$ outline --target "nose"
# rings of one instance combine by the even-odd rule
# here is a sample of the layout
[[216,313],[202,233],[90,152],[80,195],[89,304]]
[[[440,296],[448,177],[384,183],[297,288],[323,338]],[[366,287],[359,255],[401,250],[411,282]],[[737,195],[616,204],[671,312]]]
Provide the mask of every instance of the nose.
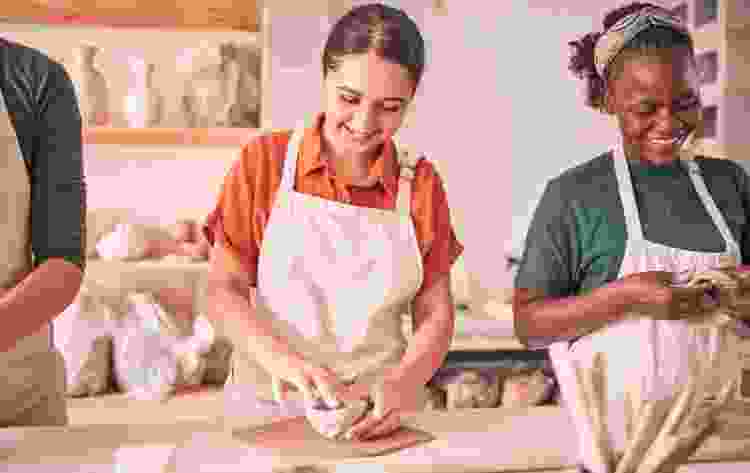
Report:
[[368,107],[363,107],[358,110],[354,112],[351,122],[351,128],[358,132],[366,132],[370,131],[373,125],[374,119],[374,114]]
[[678,112],[666,106],[658,115],[656,119],[655,128],[660,136],[671,136],[686,128],[687,124],[679,118]]

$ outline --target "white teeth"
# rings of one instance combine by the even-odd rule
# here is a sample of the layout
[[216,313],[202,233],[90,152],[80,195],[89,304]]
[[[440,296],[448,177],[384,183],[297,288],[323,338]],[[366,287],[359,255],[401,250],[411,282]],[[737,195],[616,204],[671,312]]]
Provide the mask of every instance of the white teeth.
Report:
[[668,140],[656,139],[652,139],[651,141],[657,144],[664,145],[668,145],[675,144],[678,140],[678,138],[673,138]]

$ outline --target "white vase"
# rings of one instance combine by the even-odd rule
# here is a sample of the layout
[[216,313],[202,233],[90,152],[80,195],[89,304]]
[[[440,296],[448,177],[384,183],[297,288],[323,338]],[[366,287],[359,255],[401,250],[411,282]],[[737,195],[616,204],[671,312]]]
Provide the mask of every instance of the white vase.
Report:
[[128,55],[126,61],[128,68],[128,88],[124,98],[124,109],[126,122],[130,128],[143,128],[147,126],[148,109],[147,104],[147,65],[145,61],[142,57],[134,55]]

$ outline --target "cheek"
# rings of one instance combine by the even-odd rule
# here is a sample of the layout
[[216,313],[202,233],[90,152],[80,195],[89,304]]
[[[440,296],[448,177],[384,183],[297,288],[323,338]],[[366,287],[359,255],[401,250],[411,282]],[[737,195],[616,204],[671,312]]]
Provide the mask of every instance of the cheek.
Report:
[[626,114],[618,116],[618,119],[623,136],[627,140],[632,141],[640,139],[645,134],[648,129],[649,125],[647,121],[637,117]]

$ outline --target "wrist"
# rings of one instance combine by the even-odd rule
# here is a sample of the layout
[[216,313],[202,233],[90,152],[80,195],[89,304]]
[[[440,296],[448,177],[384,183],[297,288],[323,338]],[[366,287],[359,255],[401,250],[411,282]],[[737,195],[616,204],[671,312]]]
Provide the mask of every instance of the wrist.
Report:
[[618,279],[603,287],[604,290],[603,297],[611,303],[617,311],[625,310],[633,305],[639,304],[642,299],[641,294],[622,279]]

